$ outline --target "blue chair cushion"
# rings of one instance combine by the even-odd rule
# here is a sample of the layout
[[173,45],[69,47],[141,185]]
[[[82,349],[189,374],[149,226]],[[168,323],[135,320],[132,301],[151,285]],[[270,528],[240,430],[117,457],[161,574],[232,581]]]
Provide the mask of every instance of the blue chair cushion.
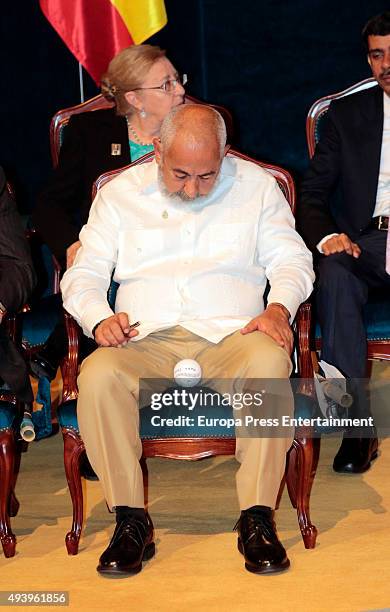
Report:
[[378,296],[371,299],[364,309],[365,324],[367,329],[367,336],[368,340],[390,340],[390,301],[389,296],[382,298]]
[[36,347],[44,344],[56,325],[62,312],[62,298],[61,294],[57,294],[42,299],[37,304],[33,306],[31,311],[22,314],[22,336],[23,342],[29,347]]
[[[42,404],[42,409],[33,412],[32,416],[35,432],[35,439],[39,440],[52,434],[52,430],[50,392],[50,381],[45,378],[41,378],[39,382],[38,391],[36,398],[37,403]],[[0,432],[12,428],[19,429],[22,417],[18,412],[14,405],[8,402],[0,400]],[[6,387],[1,386],[0,391]]]
[[57,416],[59,424],[61,428],[76,430],[79,434],[79,430],[77,418],[77,400],[71,400],[66,402],[59,405],[57,409]]
[[15,407],[9,403],[4,401],[0,401],[0,432],[2,431],[11,429],[14,424],[15,419],[16,415]]
[[[211,438],[230,439],[234,438],[234,426],[227,428],[227,419],[233,420],[236,415],[230,406],[225,406],[221,405],[215,406],[212,405],[203,407],[195,406],[193,410],[189,412],[188,407],[183,405],[179,406],[166,406],[157,412],[150,407],[145,407],[140,412],[140,435],[141,439],[146,440],[165,438]],[[207,418],[216,419],[210,424],[206,426],[192,424],[198,422],[197,417],[201,414]],[[160,419],[168,419],[168,422],[164,421],[160,425]]]
[[[223,424],[222,419],[231,419],[235,416],[230,406],[213,406],[209,408],[211,418],[216,419],[216,424],[205,427],[190,425],[184,417],[192,416],[187,407],[167,406],[157,412],[148,406],[140,410],[140,436],[142,440],[148,440],[166,438],[200,438],[204,439],[211,438],[235,439],[234,427],[229,429]],[[77,418],[77,400],[72,400],[60,405],[57,412],[59,424],[63,428],[71,429],[79,433]],[[310,397],[300,394],[295,394],[295,417],[309,418],[316,415],[316,405]],[[172,425],[165,424],[158,427],[154,426],[151,419],[154,415],[166,419],[175,419]],[[208,409],[202,406],[201,414],[206,414]]]
[[[379,295],[372,298],[364,308],[364,317],[367,333],[367,339],[372,341],[379,340],[386,340],[390,341],[390,299]],[[315,339],[321,339],[321,332],[319,324],[317,322],[315,329]]]
[[52,433],[51,404],[50,381],[45,377],[40,377],[39,380],[36,398],[36,403],[41,405],[41,409],[33,411],[32,415],[32,419],[34,426],[37,441],[43,438],[50,436]]
[[112,279],[108,290],[107,295],[108,302],[111,308],[114,310],[115,306],[116,297],[119,286],[119,285],[120,284],[113,280]]

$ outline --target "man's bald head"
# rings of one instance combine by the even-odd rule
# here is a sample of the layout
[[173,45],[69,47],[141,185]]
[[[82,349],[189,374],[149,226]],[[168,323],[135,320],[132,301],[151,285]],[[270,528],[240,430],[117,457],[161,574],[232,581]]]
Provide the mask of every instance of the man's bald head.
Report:
[[188,104],[174,107],[164,120],[161,128],[160,137],[162,148],[165,152],[173,145],[180,145],[191,149],[208,148],[216,148],[221,158],[223,157],[226,143],[226,129],[224,121],[221,115],[214,109],[206,105],[194,104]]
[[159,180],[162,191],[165,195],[175,196],[184,201],[190,201],[207,195],[211,193],[216,182],[224,156],[226,139],[226,130],[224,122],[220,114],[212,108],[205,105],[183,105],[172,110],[164,120],[160,134],[160,139],[154,139],[155,155],[156,161],[159,167]]

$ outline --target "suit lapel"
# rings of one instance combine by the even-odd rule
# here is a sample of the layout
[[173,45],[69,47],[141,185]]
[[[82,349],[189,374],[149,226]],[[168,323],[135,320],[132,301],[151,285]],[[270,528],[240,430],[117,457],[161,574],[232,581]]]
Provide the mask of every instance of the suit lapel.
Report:
[[110,154],[115,164],[116,160],[115,159],[116,155],[112,155],[113,149],[112,145],[119,144],[121,150],[119,158],[121,162],[120,166],[129,164],[131,160],[130,159],[130,151],[128,134],[127,125],[125,117],[121,116],[115,116],[115,130],[111,134],[111,141]]
[[362,139],[362,159],[365,178],[365,190],[366,200],[369,206],[371,216],[375,207],[380,164],[383,128],[383,91],[379,86],[372,89],[372,95],[367,98],[366,103],[361,108],[361,117],[362,123],[359,135]]

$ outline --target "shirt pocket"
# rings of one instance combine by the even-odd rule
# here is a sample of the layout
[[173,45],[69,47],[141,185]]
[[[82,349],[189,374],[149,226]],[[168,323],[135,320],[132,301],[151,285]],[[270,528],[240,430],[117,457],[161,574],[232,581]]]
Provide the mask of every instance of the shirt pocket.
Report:
[[209,241],[208,251],[211,258],[218,262],[225,264],[233,263],[247,265],[253,260],[254,252],[254,233],[252,224],[248,222],[241,222],[237,223],[232,223],[217,225],[210,225],[208,229],[208,243]]

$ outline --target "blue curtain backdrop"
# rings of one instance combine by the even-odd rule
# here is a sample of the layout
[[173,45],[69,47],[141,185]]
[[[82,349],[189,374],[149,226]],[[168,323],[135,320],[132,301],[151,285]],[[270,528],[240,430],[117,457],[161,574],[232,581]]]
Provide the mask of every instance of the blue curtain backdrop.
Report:
[[[242,150],[259,158],[286,166],[298,179],[307,164],[305,137],[305,116],[312,102],[322,95],[343,89],[354,82],[370,75],[360,38],[361,29],[368,18],[389,8],[383,0],[365,0],[364,4],[351,0],[298,0],[294,1],[250,0],[165,0],[169,24],[149,41],[163,47],[180,70],[188,73],[190,79],[188,92],[200,98],[227,106],[234,114],[238,130],[237,146]],[[0,162],[15,185],[20,211],[27,212],[33,208],[36,194],[48,178],[51,170],[48,130],[51,117],[57,110],[79,102],[78,64],[41,13],[37,1],[8,4],[2,10],[0,47],[2,52],[1,140]],[[85,75],[86,98],[95,95],[98,91],[89,77]]]

